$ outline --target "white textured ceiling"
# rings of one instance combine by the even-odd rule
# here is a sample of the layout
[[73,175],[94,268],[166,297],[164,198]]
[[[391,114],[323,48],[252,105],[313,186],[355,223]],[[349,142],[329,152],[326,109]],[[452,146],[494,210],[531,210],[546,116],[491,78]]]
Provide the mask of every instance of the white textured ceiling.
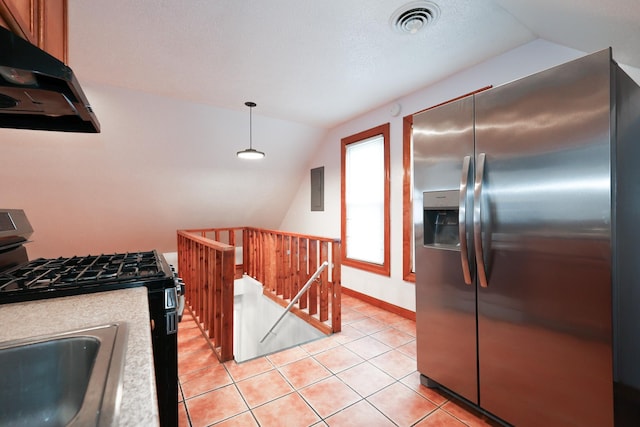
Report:
[[182,0],[69,0],[70,64],[80,79],[169,96],[230,109],[245,110],[244,101],[257,101],[260,114],[315,126],[329,128],[435,82],[449,75],[539,37],[586,52],[612,46],[619,62],[640,68],[640,0],[435,0],[442,13],[437,23],[416,35],[399,34],[390,29],[389,18],[396,9],[411,0]]

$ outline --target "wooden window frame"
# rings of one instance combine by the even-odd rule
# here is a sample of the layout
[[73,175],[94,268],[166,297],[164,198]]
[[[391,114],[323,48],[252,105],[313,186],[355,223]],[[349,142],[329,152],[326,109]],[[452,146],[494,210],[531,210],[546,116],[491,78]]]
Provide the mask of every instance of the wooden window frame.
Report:
[[403,247],[403,280],[415,283],[416,279],[413,269],[412,233],[413,225],[412,204],[413,206],[412,187],[412,138],[413,114],[403,117]]
[[[385,276],[390,276],[390,164],[390,123],[386,123],[375,127],[341,139],[341,236],[343,249],[342,252],[342,265],[349,266]],[[347,256],[346,221],[346,205],[345,201],[346,185],[345,175],[346,169],[346,147],[350,144],[358,142],[381,134],[383,138],[384,164],[384,258],[383,264],[377,264],[349,258]]]

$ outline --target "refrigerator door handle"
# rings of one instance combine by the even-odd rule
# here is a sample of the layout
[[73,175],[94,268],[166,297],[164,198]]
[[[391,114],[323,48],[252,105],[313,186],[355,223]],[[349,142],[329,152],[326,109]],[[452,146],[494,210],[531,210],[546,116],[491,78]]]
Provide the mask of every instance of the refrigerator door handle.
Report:
[[487,276],[485,266],[482,239],[481,199],[485,164],[485,153],[478,154],[476,174],[474,186],[474,201],[473,214],[474,236],[474,244],[477,268],[478,279],[481,287],[487,287],[488,285]]
[[459,217],[458,219],[459,229],[460,252],[462,269],[465,283],[470,286],[472,282],[470,267],[466,226],[466,203],[467,199],[468,177],[470,168],[471,160],[470,156],[464,156],[462,167],[462,172],[460,184],[459,207]]

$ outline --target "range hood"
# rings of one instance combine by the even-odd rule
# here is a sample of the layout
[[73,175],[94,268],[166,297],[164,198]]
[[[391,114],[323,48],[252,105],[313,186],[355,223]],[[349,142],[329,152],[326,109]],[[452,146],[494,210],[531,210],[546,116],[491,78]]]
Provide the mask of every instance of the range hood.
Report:
[[0,27],[0,127],[54,131],[100,133],[100,125],[72,70],[62,62],[3,27]]

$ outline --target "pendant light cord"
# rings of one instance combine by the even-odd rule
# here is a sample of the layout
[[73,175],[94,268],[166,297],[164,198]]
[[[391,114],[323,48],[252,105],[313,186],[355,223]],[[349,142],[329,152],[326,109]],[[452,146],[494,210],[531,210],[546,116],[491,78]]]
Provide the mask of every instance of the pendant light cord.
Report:
[[253,106],[250,106],[250,149],[252,149],[252,112]]

